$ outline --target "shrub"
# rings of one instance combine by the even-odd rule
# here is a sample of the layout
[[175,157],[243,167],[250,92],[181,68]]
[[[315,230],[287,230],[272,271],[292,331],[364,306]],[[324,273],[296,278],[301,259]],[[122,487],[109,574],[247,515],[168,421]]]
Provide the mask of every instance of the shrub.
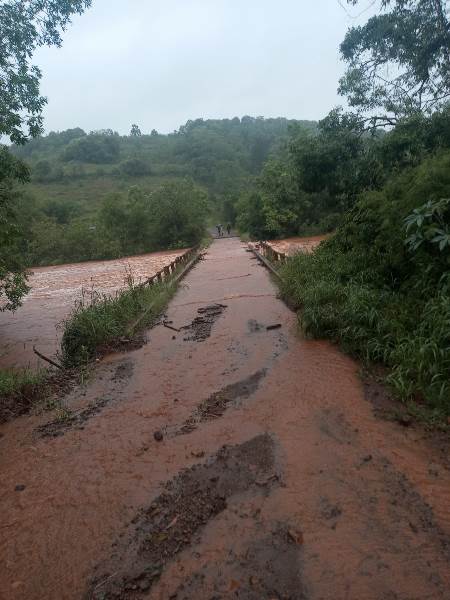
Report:
[[282,292],[300,309],[299,318],[305,332],[314,337],[326,337],[342,345],[345,350],[366,360],[382,362],[391,369],[388,380],[402,398],[421,398],[442,412],[450,415],[450,251],[447,229],[450,223],[449,204],[445,198],[450,196],[450,153],[446,152],[432,158],[394,178],[379,192],[368,192],[363,195],[331,239],[321,244],[313,255],[296,254],[282,269]]

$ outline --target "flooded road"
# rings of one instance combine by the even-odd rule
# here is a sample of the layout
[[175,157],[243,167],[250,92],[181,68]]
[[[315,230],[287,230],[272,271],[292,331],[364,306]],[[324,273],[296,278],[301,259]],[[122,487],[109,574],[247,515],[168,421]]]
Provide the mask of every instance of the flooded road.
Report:
[[277,291],[267,272],[237,239],[220,239],[213,242],[205,257],[188,275],[167,310],[167,318],[178,332],[160,325],[147,332],[148,343],[136,351],[108,356],[85,386],[71,392],[63,403],[76,419],[67,421],[50,413],[19,418],[1,427],[0,446],[2,536],[0,540],[0,598],[7,600],[77,600],[81,599],[218,600],[447,600],[450,587],[450,477],[445,455],[435,451],[423,431],[376,419],[358,376],[358,366],[327,342],[303,340],[298,334],[296,316],[277,298]]
[[80,298],[83,290],[88,294],[93,289],[101,293],[112,293],[124,287],[127,274],[131,274],[136,282],[152,275],[174,260],[179,255],[185,250],[153,253],[107,261],[96,261],[35,268],[29,278],[30,292],[23,301],[23,306],[14,313],[0,313],[0,368],[38,366],[41,361],[33,352],[33,344],[47,356],[53,356],[59,346],[60,332],[56,327],[70,312],[76,299]]
[[279,240],[273,240],[268,242],[270,246],[279,252],[290,256],[300,251],[305,252],[311,252],[319,245],[321,241],[325,240],[328,236],[324,235],[317,235],[319,236],[303,237],[296,237]]

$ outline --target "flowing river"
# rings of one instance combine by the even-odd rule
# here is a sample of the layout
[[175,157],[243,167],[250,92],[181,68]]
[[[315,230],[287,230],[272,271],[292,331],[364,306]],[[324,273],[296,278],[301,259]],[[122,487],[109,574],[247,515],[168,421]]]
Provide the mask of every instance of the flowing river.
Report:
[[100,293],[111,294],[127,285],[127,276],[131,274],[134,280],[138,282],[154,274],[173,261],[177,256],[182,254],[185,250],[176,250],[153,253],[113,260],[77,263],[35,268],[29,278],[30,292],[23,301],[23,305],[14,314],[9,312],[0,313],[0,368],[21,367],[37,367],[42,361],[33,353],[33,346],[48,356],[54,356],[58,348],[62,331],[58,325],[68,316],[76,301],[85,293],[89,293],[94,290]]

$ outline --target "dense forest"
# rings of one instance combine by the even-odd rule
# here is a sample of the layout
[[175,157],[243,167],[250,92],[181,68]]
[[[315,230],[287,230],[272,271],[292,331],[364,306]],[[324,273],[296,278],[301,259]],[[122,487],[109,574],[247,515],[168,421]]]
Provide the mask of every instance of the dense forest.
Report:
[[31,181],[17,198],[14,208],[22,234],[17,241],[17,250],[25,259],[27,265],[41,265],[98,258],[110,258],[153,250],[193,245],[202,237],[208,219],[234,220],[233,206],[242,191],[251,188],[263,165],[270,155],[280,153],[293,126],[306,132],[315,130],[316,124],[312,122],[291,122],[283,118],[274,119],[254,118],[247,116],[241,119],[201,120],[189,121],[172,134],[162,135],[153,130],[149,135],[142,134],[138,125],[132,125],[129,136],[121,136],[111,130],[87,132],[77,128],[34,138],[25,145],[15,145],[10,150],[29,167]]

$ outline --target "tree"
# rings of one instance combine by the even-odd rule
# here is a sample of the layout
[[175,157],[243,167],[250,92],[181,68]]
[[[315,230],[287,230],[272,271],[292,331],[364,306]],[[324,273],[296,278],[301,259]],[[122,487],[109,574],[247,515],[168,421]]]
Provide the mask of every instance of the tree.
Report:
[[146,161],[141,158],[137,157],[131,157],[120,163],[119,168],[119,172],[123,175],[133,177],[137,177],[144,176],[150,174],[150,168]]
[[26,2],[14,0],[5,0],[0,5],[0,31],[2,43],[2,49],[0,56],[0,134],[9,136],[12,142],[23,143],[29,137],[34,137],[42,132],[42,110],[47,100],[39,94],[39,84],[41,73],[38,67],[30,64],[30,59],[38,46],[60,46],[62,42],[61,33],[69,25],[72,14],[80,14],[91,4],[91,0],[30,0]]
[[[22,144],[30,137],[35,137],[42,132],[42,110],[47,100],[39,94],[39,83],[41,72],[37,67],[29,64],[33,53],[38,46],[61,46],[61,33],[70,22],[71,15],[80,14],[91,4],[91,0],[3,0],[0,4],[0,37],[1,41],[0,64],[0,135],[7,135],[13,143]],[[1,310],[15,310],[20,304],[21,299],[28,289],[26,283],[25,266],[18,247],[20,230],[14,204],[18,194],[17,185],[29,181],[29,171],[22,161],[12,156],[6,146],[0,146],[0,288]]]
[[136,137],[140,137],[142,134],[140,129],[138,125],[134,124],[131,127],[130,136]]
[[[380,0],[380,13],[370,18],[364,26],[353,27],[349,29],[340,47],[341,55],[348,65],[347,70],[340,82],[339,92],[348,98],[349,104],[359,112],[362,119],[372,127],[394,125],[403,117],[423,112],[428,113],[444,105],[450,97],[450,29],[441,0]],[[349,4],[358,4],[359,0],[347,0]]]
[[0,310],[15,310],[20,304],[21,297],[28,291],[22,256],[17,247],[17,243],[20,236],[20,229],[17,223],[17,218],[15,213],[14,202],[16,198],[15,185],[18,182],[24,183],[29,181],[29,170],[23,162],[13,156],[5,146],[0,146],[0,246],[1,250],[0,261]]

